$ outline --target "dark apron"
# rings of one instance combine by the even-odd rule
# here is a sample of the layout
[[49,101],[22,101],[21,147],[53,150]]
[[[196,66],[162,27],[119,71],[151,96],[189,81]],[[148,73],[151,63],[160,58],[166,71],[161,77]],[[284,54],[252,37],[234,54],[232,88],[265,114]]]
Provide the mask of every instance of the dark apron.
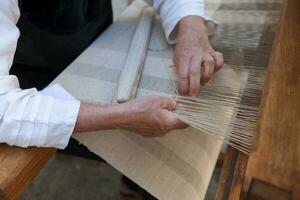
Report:
[[18,43],[14,59],[14,63],[10,72],[19,78],[21,88],[28,88],[35,87],[40,90],[46,86],[60,73],[85,49],[90,45],[92,41],[100,35],[112,22],[112,9],[110,0],[19,0],[19,4],[21,15],[17,25],[21,34]]
[[[112,22],[113,17],[111,4],[111,0],[19,0],[19,6],[21,15],[17,25],[21,33],[18,42],[13,64],[10,73],[16,75],[19,80],[21,88],[25,89],[34,87],[40,90],[45,87],[60,73],[105,30]],[[101,159],[89,151],[82,145],[73,139],[71,139],[68,146],[63,152],[75,155],[95,159]]]
[[[111,4],[111,0],[19,0],[19,4],[21,16],[17,24],[21,34],[18,43],[13,65],[9,73],[18,76],[21,88],[25,89],[34,87],[40,90],[45,87],[60,73],[85,49],[112,23],[113,16]],[[67,147],[63,152],[69,154],[102,161],[102,159],[72,138]],[[134,191],[140,192],[145,200],[151,200],[155,199],[151,195],[124,176],[121,181]]]

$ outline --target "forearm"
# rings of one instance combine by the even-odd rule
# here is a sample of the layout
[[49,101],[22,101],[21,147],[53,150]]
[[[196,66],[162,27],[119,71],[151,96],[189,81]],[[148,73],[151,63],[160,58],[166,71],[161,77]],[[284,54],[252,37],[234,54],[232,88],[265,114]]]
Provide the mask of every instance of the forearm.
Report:
[[139,134],[150,137],[157,136],[162,136],[171,130],[186,127],[186,125],[178,120],[175,114],[169,111],[176,109],[176,101],[167,98],[155,96],[149,96],[144,98],[131,101],[121,104],[104,106],[92,104],[81,104],[74,132],[96,131],[97,130],[114,129],[118,128],[130,130]]
[[185,17],[190,16],[201,16],[201,17],[206,20],[210,20],[209,19],[205,14],[205,7],[204,0],[184,0],[186,1],[178,0],[144,0],[148,3],[154,7],[156,11],[160,14],[162,21],[162,25],[167,39],[170,44],[175,44],[177,39],[178,33],[178,27],[179,21]]
[[83,103],[80,105],[80,109],[78,115],[77,121],[75,127],[74,132],[80,132],[93,131],[100,130],[113,129],[118,127],[118,125],[122,123],[122,122],[126,117],[126,113],[122,106],[118,105],[99,105],[93,104]]

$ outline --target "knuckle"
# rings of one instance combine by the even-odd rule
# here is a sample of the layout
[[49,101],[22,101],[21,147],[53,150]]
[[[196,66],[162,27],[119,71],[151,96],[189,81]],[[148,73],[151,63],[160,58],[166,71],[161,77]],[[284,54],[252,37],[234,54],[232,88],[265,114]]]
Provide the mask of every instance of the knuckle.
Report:
[[178,55],[178,59],[182,61],[184,61],[188,59],[189,55],[190,54],[186,51],[181,51]]
[[188,80],[188,74],[184,73],[178,73],[178,79],[181,80],[185,80],[183,81]]
[[175,55],[174,60],[178,63],[183,63],[188,61],[189,59],[189,52],[187,51],[179,51],[181,52],[177,52]]
[[187,60],[186,62],[176,63],[178,64],[177,67],[178,73],[182,73],[182,74],[186,73],[187,70],[188,72],[188,67],[189,67],[188,63],[189,63]]

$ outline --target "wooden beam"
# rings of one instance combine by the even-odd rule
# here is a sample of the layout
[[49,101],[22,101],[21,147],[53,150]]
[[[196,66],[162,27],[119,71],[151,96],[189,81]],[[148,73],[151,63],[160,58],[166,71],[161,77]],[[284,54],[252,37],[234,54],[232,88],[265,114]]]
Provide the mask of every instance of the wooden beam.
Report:
[[238,151],[229,146],[227,149],[225,159],[223,163],[222,170],[218,184],[215,200],[223,200],[228,199],[229,194],[232,183],[233,178],[234,174],[234,171],[237,159],[237,153]]
[[[267,80],[262,101],[261,114],[260,120],[258,125],[257,144],[257,148],[251,155],[248,162],[243,190],[251,200],[252,196],[251,191],[255,192],[255,199],[259,193],[259,189],[252,188],[256,185],[260,185],[266,188],[277,188],[277,190],[273,189],[268,190],[277,194],[281,191],[289,193],[292,199],[300,199],[300,103],[300,69],[299,65],[300,45],[300,41],[299,37],[300,33],[300,0],[286,0],[284,9],[278,31],[275,36],[275,40],[270,59]],[[282,194],[283,198],[289,195]],[[271,193],[268,197],[272,198]]]
[[123,103],[135,97],[136,90],[139,82],[145,60],[149,43],[153,24],[153,20],[155,15],[153,8],[146,6],[142,11],[133,39],[129,48],[125,63],[119,80],[116,99],[118,103]]
[[244,175],[247,163],[248,155],[245,154],[229,146],[226,153],[224,163],[223,163],[221,175],[219,181],[216,195],[215,200],[234,200],[239,199],[241,195],[241,191]]
[[52,148],[29,148],[27,149],[15,147],[11,147],[4,144],[0,144],[0,199],[7,199],[12,200],[17,199],[24,190],[31,182],[38,173],[42,167],[48,160],[52,155],[54,155],[56,150]]

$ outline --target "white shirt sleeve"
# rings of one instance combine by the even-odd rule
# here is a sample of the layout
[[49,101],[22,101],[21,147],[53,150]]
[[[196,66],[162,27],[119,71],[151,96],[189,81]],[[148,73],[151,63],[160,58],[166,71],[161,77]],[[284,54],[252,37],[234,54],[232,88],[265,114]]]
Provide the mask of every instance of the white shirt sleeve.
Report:
[[[47,88],[47,92],[43,91],[39,92],[35,89],[28,89],[24,90],[20,89],[17,77],[9,74],[10,67],[11,67],[19,35],[19,31],[16,24],[20,15],[17,0],[1,0],[0,3],[0,87],[0,143],[6,143],[10,145],[14,145],[24,147],[32,146],[45,147],[65,148],[74,129],[80,105],[80,102],[74,98],[60,86],[56,85]],[[56,95],[57,92],[61,95]]]
[[177,25],[180,20],[184,17],[193,15],[202,17],[206,20],[211,20],[210,18],[206,16],[205,11],[205,5],[204,0],[144,0],[144,1],[153,6],[156,11],[160,14],[162,21],[162,25],[165,32],[165,35],[167,39],[170,44],[174,44],[176,42],[177,32]]

